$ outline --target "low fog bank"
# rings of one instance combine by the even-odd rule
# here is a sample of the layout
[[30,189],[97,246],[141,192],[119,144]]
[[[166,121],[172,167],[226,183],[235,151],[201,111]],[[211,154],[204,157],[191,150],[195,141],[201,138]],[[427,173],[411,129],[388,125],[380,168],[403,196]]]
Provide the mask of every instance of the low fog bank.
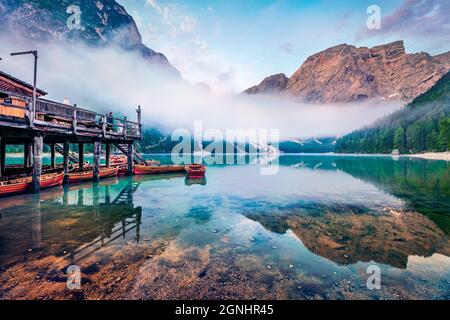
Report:
[[191,85],[177,79],[166,73],[164,69],[150,63],[136,53],[130,53],[117,48],[89,47],[81,44],[43,43],[34,43],[27,40],[10,39],[0,35],[1,46],[0,51],[0,69],[28,82],[32,79],[33,60],[31,56],[10,57],[9,52],[39,49],[38,86],[49,93],[48,98],[61,101],[67,96],[72,103],[103,113],[112,111],[117,115],[126,116],[130,119],[136,119],[135,109],[140,104],[143,109],[143,121],[147,128],[155,127],[166,131],[177,128],[192,130],[194,121],[203,121],[203,129],[279,129],[282,139],[328,136],[339,136],[372,123],[377,119],[401,107],[403,102],[370,102],[354,105],[306,105],[269,96],[222,95],[213,93],[205,86]]

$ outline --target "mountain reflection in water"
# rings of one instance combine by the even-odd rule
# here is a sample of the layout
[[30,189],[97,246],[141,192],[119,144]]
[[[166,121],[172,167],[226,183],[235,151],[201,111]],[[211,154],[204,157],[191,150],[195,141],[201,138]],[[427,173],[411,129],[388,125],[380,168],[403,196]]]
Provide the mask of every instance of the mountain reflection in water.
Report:
[[[184,175],[142,176],[106,180],[94,185],[89,183],[43,191],[40,196],[24,195],[0,199],[0,270],[1,298],[121,299],[126,298],[149,299],[216,298],[354,299],[447,298],[450,287],[450,244],[449,240],[450,186],[449,166],[446,162],[401,158],[396,161],[389,157],[304,156],[281,156],[278,175],[261,176],[257,165],[212,166],[208,167],[208,180],[188,181]],[[66,269],[69,264],[80,265],[83,277],[83,289],[77,293],[65,289]],[[382,269],[382,291],[367,290],[365,267],[376,262]],[[160,157],[161,162],[168,162],[166,157]]]

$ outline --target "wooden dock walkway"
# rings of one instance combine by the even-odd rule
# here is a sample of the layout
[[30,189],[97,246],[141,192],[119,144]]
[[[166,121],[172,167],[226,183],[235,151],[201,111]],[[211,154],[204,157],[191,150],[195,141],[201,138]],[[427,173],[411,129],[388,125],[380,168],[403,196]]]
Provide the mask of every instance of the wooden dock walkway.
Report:
[[[81,171],[84,165],[84,144],[93,144],[93,163],[94,181],[99,181],[100,159],[103,144],[105,146],[106,166],[110,166],[111,147],[113,145],[127,156],[128,162],[128,174],[131,175],[133,171],[133,163],[141,160],[136,158],[133,145],[135,141],[140,141],[142,137],[141,110],[140,105],[137,110],[137,121],[131,121],[97,113],[90,110],[41,98],[37,98],[34,110],[31,96],[25,89],[30,89],[29,85],[6,74],[1,71],[0,76],[0,181],[8,179],[11,171],[5,163],[6,145],[24,145],[24,163],[22,168],[13,167],[15,171],[32,173],[33,181],[33,192],[39,192],[40,180],[42,172],[42,160],[44,144],[49,146],[51,154],[51,162],[50,169],[56,169],[55,156],[57,152],[62,153],[64,158],[63,165],[64,172],[68,174],[70,167],[70,162],[78,164]],[[70,150],[70,144],[78,144],[78,154]],[[8,81],[8,86],[1,86],[3,77]],[[40,90],[41,95],[46,93]]]

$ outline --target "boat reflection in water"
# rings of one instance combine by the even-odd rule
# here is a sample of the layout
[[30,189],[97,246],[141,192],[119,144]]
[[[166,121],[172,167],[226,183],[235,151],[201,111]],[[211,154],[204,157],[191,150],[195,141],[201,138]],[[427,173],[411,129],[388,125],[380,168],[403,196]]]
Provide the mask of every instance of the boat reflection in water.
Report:
[[205,186],[207,185],[207,179],[205,177],[201,178],[190,178],[186,177],[185,181],[185,185],[188,186],[198,185]]
[[[3,281],[0,298],[125,299],[402,299],[410,298],[448,299],[450,290],[450,169],[447,163],[404,158],[395,161],[387,157],[281,156],[279,172],[272,176],[262,176],[257,165],[238,165],[208,166],[208,180],[190,180],[182,173],[105,180],[97,184],[83,184],[43,191],[40,196],[28,195],[0,199],[0,277]],[[66,289],[66,269],[69,264],[79,265],[82,273],[82,290],[75,292]],[[370,290],[366,285],[368,267],[374,264],[381,268],[381,290]]]

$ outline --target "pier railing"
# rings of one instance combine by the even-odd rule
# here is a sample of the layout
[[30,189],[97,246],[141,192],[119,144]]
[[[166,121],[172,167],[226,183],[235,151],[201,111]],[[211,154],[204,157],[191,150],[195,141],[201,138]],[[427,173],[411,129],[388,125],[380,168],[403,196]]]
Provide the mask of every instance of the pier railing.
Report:
[[[37,99],[36,103],[36,107],[33,113],[31,99],[27,97],[19,97],[19,99],[4,99],[0,104],[0,122],[5,123],[9,123],[13,126],[21,125],[27,127],[35,128],[43,131],[81,135],[110,139],[125,140],[136,140],[141,139],[142,126],[140,122],[135,122],[127,120],[127,118],[120,118],[101,114],[85,109],[45,99]],[[137,118],[140,119],[139,113]]]

